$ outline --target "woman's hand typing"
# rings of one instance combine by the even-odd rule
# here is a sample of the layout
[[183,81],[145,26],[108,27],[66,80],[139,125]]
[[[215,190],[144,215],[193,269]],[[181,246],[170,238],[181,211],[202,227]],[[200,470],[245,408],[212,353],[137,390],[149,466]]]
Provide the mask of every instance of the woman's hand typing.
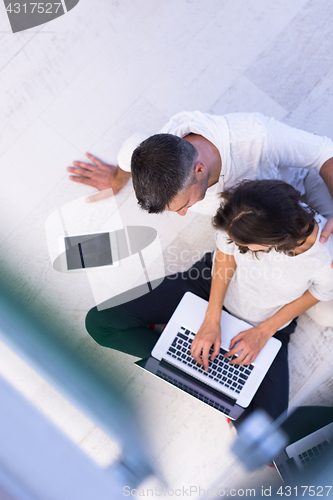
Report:
[[205,317],[204,321],[194,338],[192,342],[191,349],[191,353],[193,357],[198,363],[202,364],[207,372],[208,370],[209,352],[212,346],[214,346],[213,351],[209,360],[213,361],[220,351],[221,339],[221,334],[220,321],[212,318]]

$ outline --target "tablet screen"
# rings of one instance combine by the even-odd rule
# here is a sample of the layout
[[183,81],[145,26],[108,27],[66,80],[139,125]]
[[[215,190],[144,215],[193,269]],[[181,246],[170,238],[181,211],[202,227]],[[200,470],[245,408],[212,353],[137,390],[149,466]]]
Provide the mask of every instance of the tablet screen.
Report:
[[97,234],[93,234],[78,236],[71,236],[65,237],[65,243],[67,266],[68,270],[80,269],[94,267],[98,267],[112,265],[113,263],[109,233],[101,233]]

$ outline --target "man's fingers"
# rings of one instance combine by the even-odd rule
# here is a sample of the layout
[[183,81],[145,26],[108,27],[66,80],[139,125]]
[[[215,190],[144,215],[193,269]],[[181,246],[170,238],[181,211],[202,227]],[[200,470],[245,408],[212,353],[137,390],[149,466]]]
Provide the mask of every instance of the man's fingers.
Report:
[[91,170],[81,167],[76,166],[74,167],[67,167],[67,171],[75,174],[78,175],[86,177],[90,177],[91,176],[90,174]]
[[103,162],[96,157],[91,154],[87,152],[88,153],[85,153],[88,158],[96,165],[100,167],[103,165]]
[[70,175],[72,176],[69,176],[69,179],[72,181],[92,186],[91,181],[91,179],[83,176]]
[[85,162],[77,161],[73,161],[73,163],[74,167],[68,167],[67,170],[70,171],[74,171],[73,169],[77,168],[78,167],[85,170],[86,171],[94,171],[96,168],[96,166]]
[[325,243],[329,237],[333,232],[333,217],[331,217],[326,223],[323,230],[322,231],[320,237],[320,241],[321,243]]
[[321,231],[320,239],[320,243],[325,243],[329,237],[331,233],[330,232],[325,230],[324,228],[322,232]]

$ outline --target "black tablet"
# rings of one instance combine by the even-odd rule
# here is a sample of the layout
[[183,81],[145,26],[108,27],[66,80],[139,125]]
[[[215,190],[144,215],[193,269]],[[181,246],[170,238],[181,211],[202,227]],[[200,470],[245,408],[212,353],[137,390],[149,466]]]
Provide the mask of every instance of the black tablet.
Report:
[[76,235],[64,236],[62,240],[63,251],[65,251],[67,268],[68,271],[107,266],[113,266],[118,261],[117,248],[115,240],[115,233],[104,232],[106,233],[97,233],[81,235]]

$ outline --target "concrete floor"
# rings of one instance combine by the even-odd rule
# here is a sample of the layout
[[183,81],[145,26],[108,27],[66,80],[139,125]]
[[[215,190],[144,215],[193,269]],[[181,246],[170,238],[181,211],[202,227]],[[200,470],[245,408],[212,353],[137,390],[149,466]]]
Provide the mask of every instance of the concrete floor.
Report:
[[[1,87],[0,116],[1,199],[0,244],[2,259],[12,271],[11,291],[23,297],[23,302],[55,325],[60,317],[66,317],[68,328],[60,335],[83,353],[87,352],[119,386],[130,393],[145,433],[147,448],[170,488],[194,485],[207,488],[214,484],[227,488],[260,486],[280,483],[276,471],[266,467],[249,475],[229,451],[234,438],[223,416],[186,395],[138,370],[129,356],[112,352],[95,344],[84,329],[85,314],[95,303],[86,275],[65,275],[52,270],[45,232],[45,220],[63,205],[91,193],[94,189],[69,182],[65,168],[89,151],[109,163],[115,163],[117,151],[124,140],[136,130],[154,134],[176,111],[197,109],[217,114],[235,111],[260,111],[293,126],[333,137],[333,32],[331,28],[333,5],[329,0],[252,0],[188,0],[81,0],[72,11],[48,24],[13,35],[4,8],[0,5],[0,83]],[[0,348],[0,373],[46,414],[87,453],[104,466],[113,461],[119,452],[118,446],[58,393],[2,342]],[[290,346],[291,403],[329,405],[333,402],[332,366],[333,352],[332,328],[324,328],[303,314]],[[184,218],[172,213],[155,216],[145,215],[138,210],[130,182],[116,198],[123,223],[148,224],[158,228],[167,270],[171,263],[170,244],[174,245],[178,254],[186,248],[198,249],[201,254],[214,248],[214,234],[206,217],[196,218],[189,214]],[[85,206],[91,220],[103,216],[103,201]],[[188,257],[187,267],[199,257],[193,250]],[[176,266],[184,264],[178,258]]]

